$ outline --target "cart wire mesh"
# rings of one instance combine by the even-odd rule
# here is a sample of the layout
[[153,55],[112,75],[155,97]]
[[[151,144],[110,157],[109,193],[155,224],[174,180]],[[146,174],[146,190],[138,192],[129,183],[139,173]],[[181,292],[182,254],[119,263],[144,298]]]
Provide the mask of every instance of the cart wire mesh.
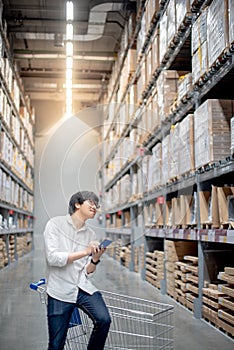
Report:
[[[101,291],[110,313],[112,321],[108,337],[105,346],[105,350],[152,350],[170,350],[174,349],[173,332],[173,316],[174,310],[173,306],[130,296],[122,295],[105,291]],[[93,324],[91,320],[83,311],[79,310],[77,317],[77,321],[75,313],[71,320],[66,343],[65,350],[86,350],[89,338],[93,328]]]

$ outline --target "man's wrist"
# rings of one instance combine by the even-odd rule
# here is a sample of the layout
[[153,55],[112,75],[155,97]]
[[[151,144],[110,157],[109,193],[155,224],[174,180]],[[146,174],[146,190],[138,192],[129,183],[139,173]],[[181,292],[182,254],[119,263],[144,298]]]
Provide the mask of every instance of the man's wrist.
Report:
[[92,260],[94,259],[92,257],[90,262],[94,265],[96,265],[100,263],[100,259],[96,261]]

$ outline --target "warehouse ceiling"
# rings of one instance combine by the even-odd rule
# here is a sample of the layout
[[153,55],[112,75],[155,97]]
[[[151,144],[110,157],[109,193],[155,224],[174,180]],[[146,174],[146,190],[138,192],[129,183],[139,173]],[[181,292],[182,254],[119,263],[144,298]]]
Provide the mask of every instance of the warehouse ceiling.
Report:
[[[52,100],[61,101],[65,100],[64,86],[65,82],[65,47],[64,43],[66,30],[66,17],[65,13],[66,5],[66,0],[3,0],[3,16],[6,21],[8,34],[11,42],[13,57],[17,61],[26,92],[33,100]],[[98,0],[75,0],[74,5],[74,43],[73,98],[80,103],[81,107],[88,107],[97,103],[106,89],[111,72],[112,66],[115,61],[125,23],[130,12],[135,11],[136,1]]]

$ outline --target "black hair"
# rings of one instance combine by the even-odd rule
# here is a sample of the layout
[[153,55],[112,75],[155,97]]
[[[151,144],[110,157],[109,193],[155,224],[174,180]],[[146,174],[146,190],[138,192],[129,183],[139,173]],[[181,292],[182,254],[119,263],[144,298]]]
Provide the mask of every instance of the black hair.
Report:
[[79,204],[81,205],[83,204],[85,200],[92,200],[98,207],[99,202],[99,198],[98,197],[94,192],[90,191],[79,191],[71,196],[69,203],[68,211],[71,216],[77,210],[75,206],[75,204]]

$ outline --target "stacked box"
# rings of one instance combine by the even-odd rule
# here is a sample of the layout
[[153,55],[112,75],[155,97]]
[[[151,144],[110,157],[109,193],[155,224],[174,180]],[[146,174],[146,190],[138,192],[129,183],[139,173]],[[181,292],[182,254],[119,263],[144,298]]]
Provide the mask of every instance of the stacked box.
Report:
[[160,281],[164,279],[164,253],[165,252],[156,250],[153,252],[147,252],[146,255],[146,280],[150,283],[156,287],[160,289]]
[[179,123],[175,125],[174,124],[171,128],[170,135],[170,139],[169,158],[169,178],[172,179],[178,177],[180,173],[179,166],[180,143],[180,125]]
[[167,46],[169,47],[172,40],[174,36],[175,36],[177,23],[176,22],[176,0],[169,0],[169,2],[167,8]]
[[189,114],[181,121],[179,131],[179,138],[180,142],[179,146],[180,150],[179,155],[179,174],[182,175],[190,172],[195,169],[194,168],[194,127],[193,122],[194,124],[194,118],[193,114]]
[[155,88],[152,92],[152,132],[158,129],[160,125],[159,113],[158,102],[158,98],[157,89]]
[[9,252],[9,258],[10,262],[14,262],[15,260],[15,237],[14,235],[10,235],[9,238],[9,249],[8,254]]
[[209,68],[224,51],[228,47],[229,43],[229,39],[228,16],[228,0],[218,1],[220,0],[213,0],[208,9],[207,22],[207,30],[208,52],[208,64]]
[[8,257],[7,255],[6,244],[3,238],[0,238],[0,268],[2,268],[8,264]]
[[176,0],[176,30],[177,32],[179,28],[183,23],[186,17],[190,17],[191,15],[191,11],[190,0]]
[[219,273],[218,278],[219,279],[227,283],[225,284],[219,284],[218,286],[218,290],[223,293],[223,295],[219,297],[218,301],[222,308],[221,307],[218,311],[218,326],[226,332],[227,332],[233,336],[234,336],[234,268],[232,267],[225,267],[224,272]]
[[159,143],[154,146],[152,150],[152,155],[149,160],[149,166],[148,171],[149,177],[148,186],[148,190],[152,190],[157,187],[161,185],[161,171],[162,157],[161,153],[162,151],[162,147],[161,143]]
[[176,262],[175,263],[175,270],[174,274],[175,278],[175,291],[174,296],[175,300],[179,301],[182,305],[186,306],[186,291],[187,293],[186,284],[187,280],[186,279],[186,264],[187,263],[178,261]]
[[187,255],[183,257],[186,262],[186,272],[187,270],[186,277],[186,302],[186,306],[191,310],[195,309],[193,305],[194,299],[198,297],[198,257],[196,256]]
[[192,73],[187,73],[179,78],[178,87],[178,95],[177,99],[178,103],[186,96],[188,92],[192,91]]
[[195,167],[198,168],[207,164],[219,161],[223,159],[230,154],[230,120],[232,115],[233,105],[233,101],[229,100],[218,100],[206,100],[194,113],[194,129],[195,151]]
[[162,181],[162,185],[166,184],[168,182],[169,178],[169,147],[170,137],[168,134],[167,136],[163,138],[161,145],[162,145]]
[[159,65],[159,31],[157,28],[155,32],[153,35],[151,43],[152,47],[152,73],[153,73],[158,69]]
[[159,30],[160,34],[159,39],[159,62],[162,63],[164,57],[167,51],[168,47],[167,42],[168,44],[167,31],[167,22],[168,24],[167,16],[167,12],[166,10],[161,18],[159,25]]
[[178,75],[177,71],[173,70],[165,70],[160,73],[160,74],[157,80],[157,88],[158,100],[159,118],[161,124],[167,117],[170,113],[171,107],[177,95]]
[[223,293],[218,290],[218,286],[214,284],[209,284],[207,288],[202,288],[203,295],[202,302],[203,300],[202,311],[203,317],[213,323],[217,326],[218,326],[218,311],[220,307],[221,307],[217,300],[225,294]]
[[231,120],[231,154],[233,154],[234,152],[234,117],[232,117]]
[[229,42],[231,45],[234,41],[234,4],[233,0],[229,0],[228,4],[229,8],[229,19],[228,17],[229,23]]
[[188,241],[175,241],[165,240],[165,251],[166,271],[166,275],[167,291],[170,296],[175,297],[176,294],[175,289],[175,262],[182,261],[185,255],[197,255],[197,244],[196,242]]
[[146,3],[146,31],[148,32],[149,29],[152,23],[152,21],[157,11],[158,13],[159,9],[159,0],[148,0]]
[[194,23],[192,27],[192,42],[191,40],[192,46],[192,79],[194,85],[199,79],[208,69],[208,60],[207,27],[207,10],[203,10],[199,17],[198,18]]

